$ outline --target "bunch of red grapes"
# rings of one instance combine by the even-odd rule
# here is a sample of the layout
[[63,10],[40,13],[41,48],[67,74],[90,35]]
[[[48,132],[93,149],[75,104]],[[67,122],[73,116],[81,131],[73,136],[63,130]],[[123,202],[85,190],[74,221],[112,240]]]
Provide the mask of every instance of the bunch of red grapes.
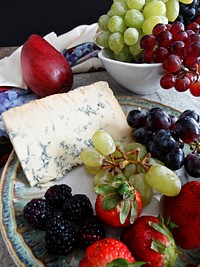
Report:
[[200,16],[195,21],[190,23],[187,27],[180,21],[176,21],[172,24],[158,24],[153,28],[152,34],[146,35],[141,38],[140,45],[143,50],[141,57],[141,61],[147,63],[162,63],[163,68],[166,72],[162,77],[160,81],[161,87],[165,89],[175,88],[178,92],[184,92],[188,90],[188,88],[193,96],[200,96]]

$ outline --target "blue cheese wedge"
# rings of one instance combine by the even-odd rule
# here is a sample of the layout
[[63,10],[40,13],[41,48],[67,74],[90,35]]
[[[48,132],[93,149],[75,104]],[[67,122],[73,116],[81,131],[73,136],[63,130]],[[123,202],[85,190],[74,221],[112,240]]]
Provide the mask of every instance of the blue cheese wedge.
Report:
[[2,114],[2,118],[7,132],[26,176],[31,186],[44,184],[50,181],[64,177],[67,173],[73,167],[82,163],[80,157],[81,150],[88,146],[91,146],[91,138],[94,132],[99,129],[103,129],[109,132],[115,140],[123,143],[123,144],[131,142],[131,130],[126,121],[126,117],[112,91],[106,82],[98,82],[87,86],[80,87],[67,93],[52,95],[41,99],[35,100],[21,106],[10,109]]

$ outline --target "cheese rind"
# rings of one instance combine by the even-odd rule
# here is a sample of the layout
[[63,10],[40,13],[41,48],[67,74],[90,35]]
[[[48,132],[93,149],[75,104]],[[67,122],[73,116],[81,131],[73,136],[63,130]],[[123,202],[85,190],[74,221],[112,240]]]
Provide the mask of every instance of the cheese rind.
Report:
[[53,95],[48,97],[32,101],[19,107],[12,108],[1,115],[6,129],[20,162],[24,172],[31,186],[42,184],[53,180],[63,178],[72,167],[82,163],[80,157],[81,150],[91,145],[91,139],[94,132],[99,129],[103,129],[109,132],[115,140],[127,145],[131,140],[131,130],[126,121],[126,117],[112,91],[106,82],[99,82],[86,86],[80,87],[67,93]]

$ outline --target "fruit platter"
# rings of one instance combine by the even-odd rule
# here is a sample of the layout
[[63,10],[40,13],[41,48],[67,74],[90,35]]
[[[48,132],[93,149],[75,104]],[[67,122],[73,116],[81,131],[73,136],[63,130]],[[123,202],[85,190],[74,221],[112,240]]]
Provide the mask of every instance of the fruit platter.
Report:
[[[48,198],[47,193],[48,187],[44,187],[30,186],[25,175],[15,152],[13,151],[9,159],[2,175],[1,192],[1,219],[3,236],[9,250],[17,266],[73,266],[71,267],[79,266],[79,262],[83,256],[85,250],[77,248],[67,255],[56,255],[47,252],[45,242],[45,231],[38,228],[36,225],[32,226],[26,221],[24,208],[27,203],[35,199],[43,199]],[[83,166],[77,166],[72,169],[65,177],[52,183],[49,188],[55,185],[65,185],[69,194],[83,194],[89,198],[93,211],[95,207],[96,194],[94,190],[94,175],[87,172]],[[143,99],[123,96],[117,99],[125,115],[128,114],[133,110],[139,110],[145,113],[152,108],[159,108],[165,111],[166,113],[176,117],[180,116],[180,112],[168,106]],[[156,216],[161,213],[162,209],[160,203],[161,194],[154,191],[154,195],[150,197],[149,204],[143,208],[141,215],[151,215]],[[199,261],[199,256],[196,260],[191,257],[197,257],[199,252],[186,250],[184,255],[178,257],[174,266],[190,266],[187,264],[193,264],[194,267]],[[119,239],[122,229],[107,226],[104,230],[99,231],[104,237],[106,231],[107,236]],[[181,171],[180,176],[183,184],[187,181],[185,175],[183,176]],[[27,216],[28,219],[28,211]]]
[[94,58],[100,60],[100,50],[107,51],[114,63],[124,62],[127,67],[132,64],[148,68],[151,64],[159,63],[161,72],[160,86],[165,90],[174,89],[181,93],[188,91],[192,97],[197,98],[200,94],[200,39],[199,0],[181,0],[153,1],[149,0],[114,0],[110,10],[99,18],[95,42],[88,42],[60,51],[56,49],[44,38],[36,34],[31,35],[21,48],[19,62],[21,77],[27,88],[18,88],[0,87],[0,164],[5,163],[0,183],[0,222],[2,236],[9,252],[17,267],[67,266],[72,267],[200,267],[200,114],[197,110],[185,107],[180,111],[165,104],[132,95],[116,95],[107,81],[102,80],[73,87],[75,77],[74,68]]

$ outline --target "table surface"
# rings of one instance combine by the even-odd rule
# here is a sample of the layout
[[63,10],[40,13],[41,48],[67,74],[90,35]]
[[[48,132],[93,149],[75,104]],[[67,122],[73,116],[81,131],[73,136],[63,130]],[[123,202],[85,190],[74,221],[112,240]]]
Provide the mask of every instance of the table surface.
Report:
[[[189,92],[181,93],[177,92],[173,89],[169,90],[165,90],[161,89],[155,93],[148,95],[136,95],[124,88],[111,78],[106,71],[101,71],[97,72],[78,74],[74,74],[74,83],[73,88],[80,86],[88,85],[95,82],[100,81],[107,81],[110,87],[113,91],[116,96],[120,95],[124,95],[133,96],[150,100],[156,101],[182,111],[186,109],[194,109],[200,113],[200,98],[192,96]],[[0,266],[7,267],[12,267],[16,266],[13,261],[7,250],[7,249],[5,244],[0,234]],[[4,58],[5,56],[9,56],[14,51],[18,48],[16,47],[0,47],[0,59]]]

